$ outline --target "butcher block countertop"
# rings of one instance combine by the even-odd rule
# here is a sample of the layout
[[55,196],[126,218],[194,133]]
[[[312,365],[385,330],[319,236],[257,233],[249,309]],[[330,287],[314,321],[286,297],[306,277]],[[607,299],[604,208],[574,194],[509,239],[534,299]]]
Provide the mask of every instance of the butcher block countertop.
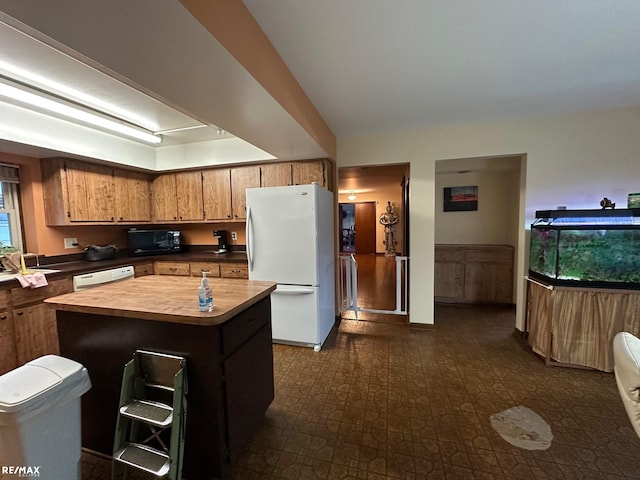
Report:
[[195,277],[149,275],[108,284],[98,287],[49,298],[44,301],[51,304],[58,310],[168,322],[207,326],[221,324],[269,295],[277,285],[271,282],[236,279],[210,278],[209,283],[213,290],[214,308],[212,312],[199,312],[197,289],[202,279]]

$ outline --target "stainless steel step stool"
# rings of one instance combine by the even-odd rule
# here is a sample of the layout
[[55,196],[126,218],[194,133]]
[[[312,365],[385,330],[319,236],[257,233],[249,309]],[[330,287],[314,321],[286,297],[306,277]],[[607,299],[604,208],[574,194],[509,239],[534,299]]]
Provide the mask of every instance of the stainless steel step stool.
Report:
[[[124,369],[114,442],[113,457],[112,479],[127,478],[131,468],[145,471],[159,478],[177,480],[181,478],[186,420],[186,358],[158,352],[138,350],[134,354],[133,359],[126,364]],[[140,425],[147,425],[149,432],[140,431]]]

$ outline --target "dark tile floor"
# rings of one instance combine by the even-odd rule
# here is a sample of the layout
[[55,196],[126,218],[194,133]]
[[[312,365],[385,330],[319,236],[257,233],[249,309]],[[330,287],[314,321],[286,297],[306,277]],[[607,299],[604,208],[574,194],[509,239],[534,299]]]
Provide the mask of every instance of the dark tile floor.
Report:
[[[640,479],[640,440],[634,434],[616,390],[614,375],[588,370],[548,367],[513,335],[515,319],[511,308],[452,306],[436,306],[436,325],[427,329],[377,322],[344,320],[319,354],[308,348],[274,345],[276,396],[252,442],[233,467],[231,478],[238,480],[263,479],[511,479]],[[490,415],[520,404],[534,410],[550,424],[554,437],[550,449],[542,451],[523,450],[506,442],[491,428]],[[109,462],[84,453],[83,476],[85,480],[109,479]]]

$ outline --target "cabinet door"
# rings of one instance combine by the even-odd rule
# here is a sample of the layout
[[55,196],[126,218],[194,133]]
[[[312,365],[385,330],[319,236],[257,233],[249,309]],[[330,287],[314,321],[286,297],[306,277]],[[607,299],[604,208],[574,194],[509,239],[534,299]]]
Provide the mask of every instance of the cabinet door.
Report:
[[434,264],[434,295],[437,301],[456,301],[461,302],[464,298],[464,287],[465,267],[463,263],[453,263],[439,262]]
[[325,167],[324,161],[314,161],[312,162],[296,162],[292,164],[292,170],[293,184],[298,185],[310,184],[310,183],[315,182],[324,187],[327,186]]
[[73,222],[109,222],[114,221],[114,190],[113,168],[69,160],[65,163],[67,168],[66,175],[69,203],[69,219]]
[[230,169],[226,168],[207,170],[203,171],[203,192],[205,220],[220,220],[224,221],[232,219],[231,190],[231,184]]
[[0,375],[14,369],[18,366],[16,352],[15,337],[13,323],[11,313],[6,310],[0,312]]
[[146,222],[150,222],[152,217],[151,208],[151,184],[148,175],[142,173],[116,170],[114,178],[115,184],[115,214],[117,222],[134,222],[139,223]]
[[176,195],[178,220],[185,221],[200,221],[204,220],[203,194],[202,172],[197,171],[191,172],[176,173]]
[[231,181],[232,203],[233,219],[238,220],[246,219],[246,188],[255,188],[260,187],[260,166],[248,166],[246,167],[239,167],[231,169]]
[[152,209],[154,221],[174,221],[178,219],[177,205],[176,178],[174,174],[165,174],[157,176],[152,182]]
[[231,461],[235,459],[253,435],[258,425],[262,422],[265,412],[274,398],[272,347],[271,329],[266,324],[238,350],[224,361],[226,403],[228,450]]
[[291,163],[277,163],[273,164],[268,164],[260,166],[261,176],[261,187],[287,186],[292,184],[292,167]]
[[18,364],[21,365],[29,361],[44,355],[51,354],[59,355],[58,339],[55,312],[51,305],[42,303],[31,306],[14,309],[14,326]]

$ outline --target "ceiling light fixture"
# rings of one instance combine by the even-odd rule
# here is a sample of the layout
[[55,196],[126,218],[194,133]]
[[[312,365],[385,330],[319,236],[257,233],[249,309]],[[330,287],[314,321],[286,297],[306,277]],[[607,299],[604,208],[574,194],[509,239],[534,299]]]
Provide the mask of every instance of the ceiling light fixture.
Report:
[[154,134],[154,133],[126,123],[122,120],[112,119],[74,105],[56,97],[48,96],[44,93],[32,91],[22,86],[14,86],[3,80],[0,83],[0,95],[19,104],[28,106],[61,116],[67,119],[78,121],[116,133],[157,145],[162,142],[162,137]]
[[348,197],[347,196],[348,200],[352,201],[356,199],[357,198],[354,192],[352,191]]

